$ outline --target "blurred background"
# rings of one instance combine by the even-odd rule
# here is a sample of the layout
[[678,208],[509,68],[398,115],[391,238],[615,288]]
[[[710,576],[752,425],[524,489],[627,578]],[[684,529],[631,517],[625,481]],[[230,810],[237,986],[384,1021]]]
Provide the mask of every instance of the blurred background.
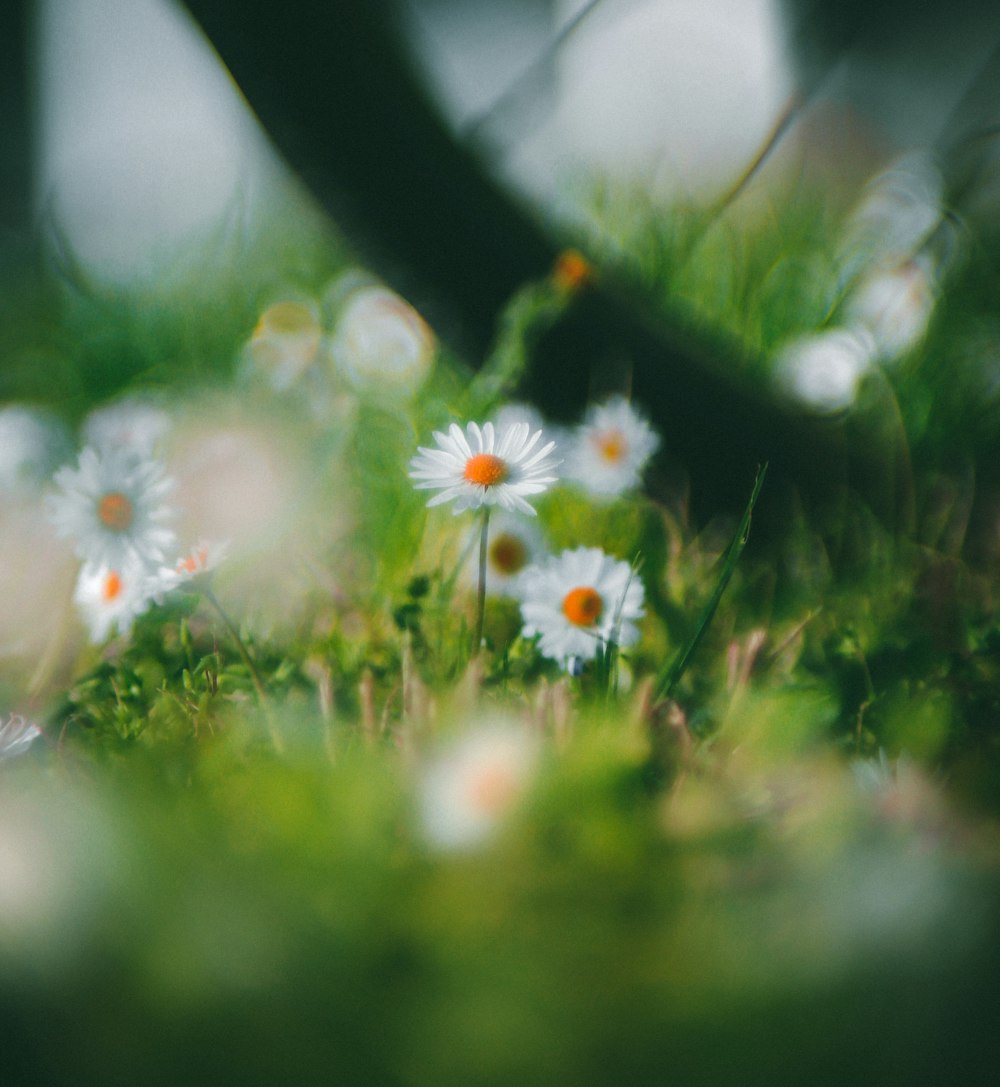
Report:
[[[918,274],[882,289],[905,302],[936,291],[942,271],[986,259],[997,224],[998,13],[990,2],[842,4],[803,0],[508,0],[408,0],[287,5],[161,0],[19,0],[4,7],[5,135],[2,152],[6,267],[40,255],[46,283],[84,280],[111,295],[147,290],[162,298],[185,281],[189,306],[224,312],[235,333],[261,295],[285,282],[314,280],[349,252],[414,303],[466,367],[477,369],[493,344],[499,311],[524,281],[545,274],[561,247],[580,246],[603,270],[587,300],[541,340],[520,390],[557,419],[578,417],[588,397],[632,388],[717,502],[734,508],[745,491],[745,464],[769,458],[805,494],[845,478],[891,517],[902,498],[873,493],[884,476],[885,423],[873,418],[846,442],[813,419],[855,403],[862,365],[838,349],[806,370],[779,350],[793,335],[828,326],[863,266],[849,247],[888,250],[901,265],[917,257]],[[165,362],[106,344],[82,369],[59,368],[63,345],[8,315],[1,394],[63,399],[69,412]],[[224,370],[221,332],[198,365]],[[975,315],[980,341],[992,341],[990,321]],[[748,251],[770,229],[773,252]],[[755,298],[750,281],[771,290],[773,298]]]

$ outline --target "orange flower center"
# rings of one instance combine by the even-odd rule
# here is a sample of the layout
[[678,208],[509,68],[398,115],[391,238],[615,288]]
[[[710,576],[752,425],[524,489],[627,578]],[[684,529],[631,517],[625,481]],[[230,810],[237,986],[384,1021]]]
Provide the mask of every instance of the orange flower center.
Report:
[[627,453],[627,444],[621,430],[608,430],[595,435],[594,440],[600,455],[605,460],[611,463],[617,463],[624,459]]
[[527,550],[522,540],[513,535],[504,533],[497,536],[490,547],[490,560],[494,568],[506,575],[514,574],[524,566],[527,560]]
[[111,492],[102,496],[98,504],[98,517],[103,525],[115,531],[125,531],[132,525],[134,514],[133,505],[127,496],[120,492]]
[[176,569],[178,573],[184,573],[193,574],[206,567],[208,560],[208,548],[201,547],[196,549],[178,562]]
[[492,454],[480,453],[473,456],[467,461],[464,471],[464,479],[473,484],[489,487],[503,482],[508,476],[508,465],[503,459]]
[[470,781],[468,794],[470,802],[475,809],[484,813],[493,815],[501,813],[509,807],[514,800],[518,791],[518,778],[508,767],[496,766],[483,769]]
[[577,626],[586,627],[594,625],[600,618],[603,611],[603,601],[599,593],[591,587],[578,587],[571,590],[564,598],[562,605],[563,613],[570,622]]
[[561,289],[570,293],[580,289],[592,278],[593,272],[590,264],[582,254],[575,250],[570,249],[562,252],[559,256],[553,269],[553,278],[556,285]]
[[119,574],[114,571],[110,571],[105,578],[102,591],[102,597],[105,603],[110,603],[117,599],[121,594],[123,588],[123,584]]

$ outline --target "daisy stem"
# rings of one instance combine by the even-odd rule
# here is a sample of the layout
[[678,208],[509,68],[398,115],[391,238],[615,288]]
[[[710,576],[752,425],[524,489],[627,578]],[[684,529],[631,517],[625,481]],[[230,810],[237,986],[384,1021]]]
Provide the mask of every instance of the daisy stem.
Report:
[[485,607],[487,562],[488,548],[488,529],[490,513],[490,507],[484,506],[480,541],[476,620],[471,653],[471,657],[476,657],[480,650],[483,634]]
[[[206,586],[201,590],[204,596],[216,611],[235,643],[241,656],[249,671],[258,697],[259,704],[265,709],[269,703],[269,697],[261,676],[247,649],[245,644],[239,633],[238,629],[218,599],[211,587]],[[283,749],[283,744],[273,727],[270,727],[271,737],[276,750],[280,753]]]

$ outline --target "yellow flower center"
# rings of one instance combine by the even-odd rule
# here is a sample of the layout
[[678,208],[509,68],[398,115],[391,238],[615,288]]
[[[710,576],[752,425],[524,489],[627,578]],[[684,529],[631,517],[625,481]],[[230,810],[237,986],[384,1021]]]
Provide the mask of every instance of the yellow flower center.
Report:
[[628,448],[625,438],[620,430],[609,430],[595,434],[594,441],[601,457],[612,464],[617,464],[625,458]]
[[480,453],[473,456],[467,461],[464,471],[464,479],[473,484],[489,487],[503,482],[508,477],[508,466],[503,459],[492,454]]
[[511,575],[522,569],[527,560],[527,549],[522,540],[511,534],[501,533],[495,537],[490,547],[489,555],[492,566],[504,575]]
[[269,334],[282,335],[295,335],[318,332],[318,326],[315,316],[307,306],[296,302],[280,302],[271,306],[262,314],[254,331],[254,338]]
[[594,588],[585,586],[572,589],[564,598],[562,605],[563,613],[570,622],[577,626],[586,627],[594,625],[600,618],[603,611],[603,601],[600,595]]
[[102,496],[98,504],[98,517],[103,525],[114,531],[124,532],[133,524],[134,510],[132,503],[126,495],[120,492],[111,492]]
[[114,571],[110,571],[105,578],[102,589],[102,598],[105,603],[111,603],[120,596],[123,588],[123,584],[119,574]]

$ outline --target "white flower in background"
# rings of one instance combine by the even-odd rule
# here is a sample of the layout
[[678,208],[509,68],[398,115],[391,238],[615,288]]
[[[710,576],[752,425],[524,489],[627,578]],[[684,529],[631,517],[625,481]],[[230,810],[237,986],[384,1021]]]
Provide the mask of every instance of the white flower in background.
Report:
[[158,566],[175,567],[182,549],[199,540],[226,541],[225,561],[213,574],[229,606],[260,636],[273,636],[276,624],[297,625],[314,597],[320,571],[327,570],[331,547],[339,546],[353,528],[354,500],[342,467],[312,440],[313,428],[301,426],[302,413],[274,412],[268,405],[260,416],[244,394],[206,398],[180,417],[167,469],[177,484],[170,497],[177,509],[178,548],[170,548]]
[[157,563],[174,543],[174,533],[164,524],[171,516],[171,509],[162,501],[173,485],[158,463],[128,450],[107,450],[100,452],[89,446],[82,451],[76,468],[64,467],[53,476],[59,492],[48,497],[48,510],[60,536],[71,539],[80,558],[95,566],[107,566],[117,569],[130,562]]
[[873,337],[879,357],[885,360],[896,359],[914,347],[925,335],[935,303],[933,276],[925,259],[915,258],[890,268],[879,268],[864,278],[847,301],[847,313],[850,320],[866,329]]
[[20,405],[11,405],[0,409],[0,488],[8,490],[32,489],[49,476],[58,463],[64,459],[70,448],[69,438],[65,428],[50,413]]
[[33,742],[43,734],[36,724],[27,722],[21,715],[10,715],[7,721],[0,725],[0,761],[25,753]]
[[103,643],[114,629],[121,635],[127,635],[131,630],[134,620],[147,610],[152,601],[155,586],[146,567],[133,559],[118,567],[85,563],[80,572],[73,597],[87,624],[91,643],[98,644]]
[[162,566],[151,576],[149,587],[151,594],[158,595],[171,591],[195,579],[212,572],[224,561],[228,545],[222,542],[201,540],[171,566]]
[[875,262],[902,262],[914,255],[927,241],[942,221],[944,187],[941,175],[931,158],[926,153],[912,153],[899,159],[869,183],[864,196],[850,216],[845,228],[841,259],[846,275],[853,276],[866,265]]
[[567,456],[567,477],[592,494],[604,497],[616,496],[639,487],[643,470],[660,443],[659,437],[644,418],[640,416],[625,397],[616,396],[604,403],[590,408],[584,421],[574,432]]
[[253,372],[261,374],[274,391],[282,392],[296,384],[319,357],[323,341],[323,333],[317,306],[307,302],[290,300],[278,302],[266,308],[261,315],[246,348],[246,364]]
[[440,489],[441,493],[428,500],[429,508],[455,499],[454,513],[486,506],[498,505],[509,511],[517,510],[534,516],[535,512],[523,496],[542,493],[557,477],[552,473],[559,462],[551,458],[556,443],[550,442],[539,448],[540,430],[530,434],[527,423],[516,423],[498,433],[489,421],[481,427],[470,421],[465,432],[454,422],[447,433],[434,432],[439,449],[421,448],[411,461],[410,473],[417,489]]
[[871,369],[877,350],[873,337],[866,330],[834,329],[799,338],[786,345],[777,358],[774,372],[776,380],[788,395],[814,411],[825,414],[834,413],[848,408],[854,403],[861,378]]
[[523,729],[508,723],[495,722],[483,725],[466,734],[432,758],[424,768],[419,785],[419,817],[424,837],[434,847],[444,850],[466,850],[482,844],[496,832],[524,795],[537,769],[539,749],[536,739]]
[[355,389],[380,394],[413,393],[429,375],[436,349],[433,333],[415,309],[393,291],[381,286],[367,286],[353,292],[348,298],[338,318],[331,343],[331,354],[337,368]]
[[540,411],[530,404],[520,402],[504,403],[489,418],[498,434],[515,424],[527,424],[530,432],[533,433],[537,430],[551,431]]
[[522,632],[525,637],[540,635],[539,650],[568,669],[575,657],[585,661],[595,658],[600,645],[612,642],[620,646],[630,646],[639,639],[639,630],[635,624],[644,614],[644,592],[642,584],[628,563],[609,556],[599,548],[577,547],[524,570],[517,585],[524,625]]
[[[518,576],[529,566],[541,561],[547,550],[536,522],[504,511],[498,511],[491,520],[487,548],[487,585],[490,592],[499,595],[514,595]],[[477,528],[469,538],[469,561],[466,574],[470,582],[475,582],[478,572],[479,551],[473,544],[480,538]]]
[[71,596],[79,565],[68,542],[57,539],[43,505],[37,495],[12,494],[0,496],[0,555],[3,561],[0,576],[0,673],[5,684],[10,684],[13,698],[29,697],[27,689],[18,685],[17,675],[26,686],[42,659],[52,660],[54,666],[63,664],[72,648],[64,635],[72,609]]
[[138,396],[131,396],[93,410],[85,419],[81,431],[84,443],[93,447],[100,452],[126,450],[140,457],[150,458],[160,447],[170,432],[171,419],[168,413],[149,400]]

